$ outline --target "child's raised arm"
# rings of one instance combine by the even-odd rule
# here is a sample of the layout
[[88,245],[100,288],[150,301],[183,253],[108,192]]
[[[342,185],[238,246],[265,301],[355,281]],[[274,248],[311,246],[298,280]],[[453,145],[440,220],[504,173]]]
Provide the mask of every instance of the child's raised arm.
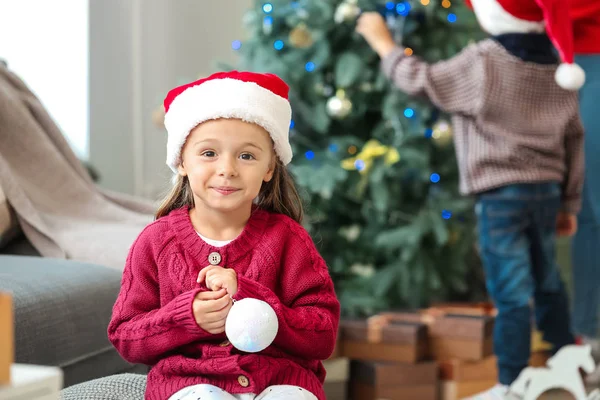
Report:
[[280,296],[262,284],[243,276],[238,276],[238,290],[233,299],[238,300],[249,297],[266,301],[274,310],[279,320],[279,329],[273,345],[292,355],[307,359],[324,360],[331,355],[335,347],[340,315],[340,306],[325,262],[319,254],[306,231],[298,227],[298,234],[293,236],[294,243],[286,246],[289,250],[284,255],[280,277]]
[[403,49],[395,48],[382,61],[382,69],[385,75],[389,77],[395,86],[409,95],[427,97],[435,106],[448,113],[459,113],[469,115],[474,115],[478,113],[484,101],[484,84],[485,77],[483,64],[477,54],[477,47],[469,46],[457,55],[447,60],[432,64],[428,64],[416,56],[406,56]]
[[395,45],[383,18],[378,13],[370,12],[362,15],[359,19],[356,30],[382,58],[382,70],[395,86],[409,95],[427,97],[432,103],[445,112],[473,115],[478,112],[483,103],[484,97],[485,72],[482,60],[478,55],[478,49],[476,45],[469,46],[457,55],[447,60],[432,64],[427,63],[416,56],[405,54],[405,49]]
[[153,364],[164,354],[176,348],[212,335],[200,328],[195,319],[192,306],[194,299],[200,290],[191,290],[183,293],[161,307],[158,281],[157,262],[158,255],[151,242],[151,236],[146,234],[148,227],[134,243],[128,256],[122,280],[121,289],[113,309],[113,314],[108,329],[109,339],[124,359],[132,363]]

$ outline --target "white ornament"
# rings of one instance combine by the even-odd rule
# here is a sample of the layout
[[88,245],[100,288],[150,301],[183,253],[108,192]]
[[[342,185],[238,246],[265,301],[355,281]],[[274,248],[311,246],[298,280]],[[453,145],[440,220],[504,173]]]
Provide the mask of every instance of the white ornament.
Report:
[[297,11],[297,15],[299,18],[304,20],[308,19],[310,15],[307,10],[303,9],[304,8],[299,8]]
[[342,2],[336,9],[334,17],[334,21],[339,24],[344,22],[348,22],[356,20],[359,15],[361,11],[359,7],[355,3],[349,2]]
[[371,264],[354,264],[350,267],[350,271],[356,276],[358,276],[364,278],[371,278],[375,273],[375,269],[373,265]]
[[251,298],[247,298],[235,302],[228,314],[225,325],[225,332],[228,339],[235,348],[242,351],[252,353],[259,352],[265,349],[272,343],[276,336],[278,331],[278,320],[274,310],[270,305],[263,301]]
[[350,226],[340,228],[339,231],[340,235],[346,238],[348,241],[353,242],[357,240],[360,235],[361,231],[360,226],[355,224]]
[[570,393],[575,400],[588,400],[600,398],[600,392],[597,388],[588,396],[580,373],[579,368],[583,369],[587,374],[591,373],[595,370],[596,366],[591,354],[591,346],[587,345],[582,346],[576,345],[570,345],[562,348],[547,362],[547,368],[539,368],[529,367],[523,370],[517,379],[510,387],[509,392],[518,396],[523,400],[536,400],[544,393],[550,390],[557,389],[561,389]]
[[342,119],[346,117],[351,113],[352,109],[352,102],[345,96],[345,91],[341,89],[337,91],[336,95],[332,97],[328,100],[326,104],[327,110],[329,115],[335,118]]

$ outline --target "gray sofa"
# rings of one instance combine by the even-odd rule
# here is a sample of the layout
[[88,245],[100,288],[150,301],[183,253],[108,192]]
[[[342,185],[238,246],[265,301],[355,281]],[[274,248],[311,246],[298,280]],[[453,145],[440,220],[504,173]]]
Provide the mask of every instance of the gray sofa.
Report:
[[107,326],[111,316],[112,308],[120,287],[121,272],[99,265],[85,264],[73,261],[45,258],[41,257],[22,235],[0,249],[0,291],[12,293],[13,297],[15,319],[16,363],[48,365],[61,367],[64,373],[64,386],[67,387],[106,376],[130,372],[144,374],[147,370],[146,366],[132,365],[123,360],[107,339]]

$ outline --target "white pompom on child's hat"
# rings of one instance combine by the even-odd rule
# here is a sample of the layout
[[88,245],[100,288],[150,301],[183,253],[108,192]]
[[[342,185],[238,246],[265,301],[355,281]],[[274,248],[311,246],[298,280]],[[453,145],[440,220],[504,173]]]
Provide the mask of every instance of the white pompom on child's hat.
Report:
[[164,123],[168,134],[166,163],[176,174],[180,161],[181,150],[190,132],[199,124],[206,121],[219,118],[238,119],[259,125],[269,133],[273,141],[276,154],[286,166],[292,160],[292,151],[289,141],[289,131],[291,119],[291,107],[288,99],[289,87],[283,80],[273,74],[231,71],[216,73],[208,77],[180,86],[169,91],[164,101],[165,115]]
[[570,17],[568,0],[466,0],[468,6],[473,9],[479,22],[486,31],[493,35],[497,35],[509,33],[528,33],[535,32],[540,33],[545,31],[559,53],[562,62],[555,73],[555,79],[558,85],[567,90],[579,90],[585,82],[585,73],[581,67],[574,62],[573,25]]

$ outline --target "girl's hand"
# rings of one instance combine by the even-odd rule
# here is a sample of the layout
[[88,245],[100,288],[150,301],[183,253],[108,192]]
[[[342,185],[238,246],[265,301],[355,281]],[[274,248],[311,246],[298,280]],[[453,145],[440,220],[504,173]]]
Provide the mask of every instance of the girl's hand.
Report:
[[237,292],[238,284],[236,272],[233,269],[210,265],[202,269],[199,273],[197,280],[198,284],[205,281],[207,287],[213,291],[221,289],[225,289],[230,296],[234,296]]
[[192,307],[195,320],[198,325],[207,332],[213,334],[218,334],[225,331],[225,324],[226,318],[232,305],[231,298],[223,288],[222,290],[207,292],[201,292],[196,295],[193,301]]
[[378,53],[381,58],[383,58],[389,54],[394,48],[396,46],[391,34],[382,16],[376,12],[364,12],[359,18],[357,22],[356,31],[363,36],[372,49]]
[[558,236],[572,236],[576,233],[577,229],[577,219],[576,215],[560,212],[557,217],[556,226],[556,232]]

